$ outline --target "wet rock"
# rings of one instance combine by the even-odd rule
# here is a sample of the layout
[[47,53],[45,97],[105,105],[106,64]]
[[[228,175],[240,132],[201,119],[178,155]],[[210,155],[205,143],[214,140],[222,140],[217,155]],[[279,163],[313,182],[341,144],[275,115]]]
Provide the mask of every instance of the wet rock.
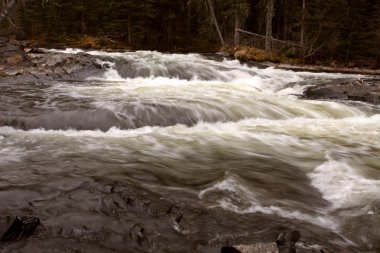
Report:
[[47,81],[56,80],[83,80],[89,77],[99,77],[107,70],[107,66],[103,66],[98,63],[99,58],[85,53],[75,54],[68,54],[52,52],[42,49],[24,49],[26,45],[24,42],[10,41],[4,38],[0,40],[0,65],[1,73],[0,77],[3,81],[20,83],[21,82]]
[[[239,216],[219,208],[206,209],[196,201],[192,202],[185,202],[161,195],[148,189],[122,182],[106,179],[100,175],[90,180],[86,178],[63,177],[41,185],[41,190],[48,195],[32,194],[33,190],[22,188],[15,202],[25,204],[25,206],[17,206],[18,210],[28,208],[34,213],[39,213],[44,221],[43,229],[39,230],[38,236],[33,236],[26,240],[13,241],[0,245],[0,252],[50,252],[52,247],[62,249],[58,252],[153,252],[157,253],[180,252],[220,253],[222,245],[247,245],[256,249],[272,249],[278,253],[275,234],[287,228],[268,225],[272,223],[274,218],[280,224],[287,224],[291,227],[295,227],[299,223],[279,217],[272,218],[262,214],[250,214],[245,217]],[[325,245],[326,238],[339,238],[333,233],[325,232],[318,234],[309,231],[309,226],[306,222],[303,226],[303,243],[311,245]],[[0,211],[4,213],[10,213],[15,207],[2,201],[3,207]],[[305,249],[297,249],[297,253],[323,253],[319,251],[312,251],[305,247]],[[10,191],[2,191],[3,200],[16,195]],[[81,169],[87,170],[91,163],[84,163]],[[29,204],[23,199],[30,199]],[[244,250],[242,246],[236,250]],[[109,171],[114,170],[109,166]]]
[[39,218],[31,216],[27,216],[23,217],[8,217],[5,225],[5,229],[3,233],[1,235],[1,241],[5,242],[8,241],[13,241],[21,239],[27,238],[33,234],[38,226],[40,225],[40,221]]
[[14,44],[10,42],[6,38],[2,38],[1,40],[0,38],[0,65],[16,65],[24,61],[24,52],[21,45],[15,44]]
[[144,228],[139,224],[135,224],[132,228],[130,232],[130,234],[131,238],[141,246],[144,240],[146,239],[145,232]]
[[283,232],[277,237],[276,242],[264,243],[259,243],[248,245],[236,245],[232,247],[222,247],[221,250],[222,253],[296,253],[296,244],[300,237],[300,231],[293,231],[291,232]]
[[351,81],[337,82],[336,81],[327,83],[320,85],[308,88],[304,93],[304,98],[311,99],[333,99],[346,100],[361,101],[370,103],[375,104],[380,104],[380,80],[365,80],[367,81],[360,80]]
[[248,245],[238,245],[231,247],[223,247],[221,250],[222,253],[279,253],[279,249],[277,247],[276,243],[256,243],[258,244]]
[[277,246],[279,250],[279,253],[296,253],[296,247],[295,245],[298,240],[299,240],[300,236],[300,232],[298,231],[293,231],[291,232],[281,233],[278,237],[276,241]]
[[5,54],[19,51],[21,49],[18,46],[10,44],[3,44],[0,48],[0,54],[4,55]]

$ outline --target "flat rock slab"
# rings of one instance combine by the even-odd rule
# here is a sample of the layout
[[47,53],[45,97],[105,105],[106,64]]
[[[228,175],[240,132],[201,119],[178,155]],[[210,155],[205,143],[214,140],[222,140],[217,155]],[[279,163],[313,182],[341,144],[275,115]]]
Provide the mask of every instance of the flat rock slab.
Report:
[[375,104],[380,104],[380,80],[365,80],[367,81],[359,80],[351,81],[338,82],[334,81],[330,82],[320,85],[308,88],[304,93],[304,98],[311,99],[333,99],[346,100],[361,101],[370,103]]

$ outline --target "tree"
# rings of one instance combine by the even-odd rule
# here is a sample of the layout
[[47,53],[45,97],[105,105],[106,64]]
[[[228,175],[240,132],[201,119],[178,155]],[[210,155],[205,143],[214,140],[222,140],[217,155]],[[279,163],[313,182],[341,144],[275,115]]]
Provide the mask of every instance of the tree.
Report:
[[234,45],[238,45],[240,41],[240,34],[238,30],[239,29],[241,28],[242,22],[243,24],[249,15],[250,11],[250,5],[247,0],[234,0],[234,26]]
[[306,9],[306,0],[302,0],[302,7],[301,26],[300,43],[301,47],[304,47],[304,42],[305,26]]
[[265,46],[265,50],[270,52],[271,48],[273,33],[273,27],[272,25],[274,13],[274,0],[263,0],[265,4],[266,19]]
[[221,32],[219,24],[216,18],[215,12],[214,10],[214,6],[211,1],[213,0],[206,0],[206,3],[211,15],[213,22],[215,26],[215,28],[217,32],[222,46],[226,45],[225,44],[225,41]]
[[194,4],[199,7],[204,8],[208,13],[206,14],[210,15],[212,24],[213,24],[218,36],[220,42],[223,47],[226,44],[223,36],[221,30],[219,23],[216,17],[215,11],[214,4],[213,0],[189,0],[189,4]]

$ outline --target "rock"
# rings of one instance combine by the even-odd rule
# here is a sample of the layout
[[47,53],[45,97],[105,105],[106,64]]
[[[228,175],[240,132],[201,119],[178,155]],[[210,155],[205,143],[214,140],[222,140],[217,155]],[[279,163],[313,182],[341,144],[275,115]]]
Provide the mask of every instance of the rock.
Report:
[[378,92],[370,92],[369,94],[365,95],[365,101],[366,101],[370,103],[376,104],[380,104],[380,93]]
[[308,88],[304,93],[304,98],[311,99],[335,99],[346,100],[361,101],[370,103],[375,104],[380,104],[380,80],[370,80],[366,81],[360,80],[351,81],[337,82],[336,81],[330,82],[320,85]]
[[24,217],[8,217],[5,231],[4,232],[1,236],[1,241],[5,242],[8,241],[13,241],[21,239],[27,238],[33,234],[36,229],[40,224],[40,222],[39,218],[31,216],[26,216]]
[[256,243],[258,244],[248,245],[237,245],[233,247],[223,247],[221,251],[223,253],[279,253],[279,249],[277,247],[276,243]]
[[0,47],[0,54],[3,54],[9,52],[16,52],[20,50],[20,48],[18,46],[10,44],[6,44]]
[[298,240],[299,240],[300,236],[300,232],[298,231],[293,231],[291,232],[281,233],[278,237],[276,241],[277,246],[279,250],[279,253],[296,253],[296,247],[295,245]]
[[266,243],[259,243],[248,245],[236,245],[232,247],[221,247],[221,253],[296,253],[296,243],[300,237],[300,231],[293,231],[291,232],[283,232],[277,237],[276,242]]
[[107,70],[107,66],[101,66],[98,62],[98,57],[93,56],[86,53],[72,54],[67,54],[47,51],[49,50],[31,48],[24,48],[27,46],[27,42],[23,41],[15,41],[0,37],[0,67],[1,71],[0,78],[2,81],[16,83],[25,82],[61,80],[63,81],[74,80],[83,80],[89,77],[100,77]]
[[[14,65],[18,65],[23,62],[24,62],[25,58],[25,54],[23,50],[21,45],[10,43],[8,39],[4,38],[0,38],[0,68],[3,63],[7,68],[16,66]],[[5,76],[7,75],[3,75],[3,77]]]
[[140,245],[142,245],[142,243],[146,238],[144,228],[139,224],[135,224],[132,228],[130,232],[130,235],[132,239]]

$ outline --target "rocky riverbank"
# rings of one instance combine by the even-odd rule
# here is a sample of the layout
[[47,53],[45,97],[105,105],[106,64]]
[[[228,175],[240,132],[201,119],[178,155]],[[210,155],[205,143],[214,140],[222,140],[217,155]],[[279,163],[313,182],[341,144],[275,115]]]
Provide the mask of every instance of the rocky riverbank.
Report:
[[270,67],[295,71],[300,72],[315,72],[338,73],[352,74],[373,75],[380,75],[380,69],[372,69],[356,67],[342,67],[336,66],[336,63],[330,63],[331,66],[325,65],[314,65],[304,64],[300,62],[300,60],[276,54],[259,49],[246,46],[239,46],[235,47],[223,47],[220,51],[228,56],[242,61],[246,63],[255,62],[255,63],[259,62],[262,67]]
[[[328,202],[311,182],[309,176],[303,171],[304,161],[312,161],[310,168],[326,164],[322,154],[337,149],[335,138],[328,145],[326,131],[310,137],[309,131],[300,129],[316,123],[320,115],[330,124],[330,112],[341,112],[340,117],[352,117],[351,110],[337,104],[335,109],[328,105],[304,110],[306,103],[290,99],[277,104],[278,96],[269,97],[257,95],[256,89],[245,89],[257,77],[267,78],[272,70],[250,69],[229,61],[227,65],[198,55],[187,56],[144,52],[131,53],[134,57],[97,53],[96,58],[88,53],[66,54],[37,49],[27,49],[27,45],[9,41],[3,44],[3,69],[1,101],[3,124],[0,140],[4,148],[0,150],[3,176],[0,193],[0,226],[0,252],[43,252],[53,247],[58,252],[229,252],[318,253],[329,252],[325,248],[334,248],[360,252],[359,247],[376,250],[378,245],[361,246],[376,241],[376,216],[368,216],[372,209],[366,210],[364,216],[348,218],[339,214],[323,214],[320,210],[331,210]],[[279,121],[300,141],[296,149],[283,152],[288,147],[283,132],[265,141],[257,136],[268,136],[268,127],[273,127],[283,116],[272,117],[273,107],[278,108],[297,120]],[[66,82],[63,86],[61,80],[81,80],[89,76],[103,75],[110,67],[122,77],[130,77],[128,83],[109,81]],[[191,86],[197,69],[206,74],[201,80],[215,80],[213,97],[205,96],[212,88],[209,82]],[[248,123],[242,119],[264,117],[268,118],[250,131],[251,139],[246,138]],[[345,233],[351,238],[359,229],[368,237],[357,246],[342,237]],[[156,70],[162,61],[167,72],[154,72],[166,77],[158,86],[149,70]],[[283,80],[276,75],[267,86],[281,81],[283,89],[296,78]],[[234,104],[229,111],[235,113],[236,118],[223,117],[224,108],[227,103]],[[356,148],[349,143],[338,152],[355,154]],[[232,81],[219,81],[232,70],[239,72]],[[284,160],[296,153],[303,154],[300,167],[297,160]],[[192,116],[190,112],[196,112],[195,116],[186,127],[182,117]],[[299,128],[298,119],[308,112],[313,119],[305,119]],[[187,99],[202,101],[203,107],[198,103],[180,104]],[[219,118],[200,117],[209,113],[223,116]],[[239,76],[250,76],[247,82],[240,84]],[[133,127],[122,127],[122,121],[134,123]],[[291,71],[272,71],[285,75],[293,75]],[[232,208],[226,208],[221,203],[225,199]],[[267,106],[259,108],[261,101],[269,101]],[[343,132],[342,140],[354,134]],[[342,120],[340,125],[330,129],[338,129],[347,122]],[[320,142],[310,142],[320,137],[325,138]],[[161,92],[168,93],[159,102]],[[368,157],[377,152],[375,148],[370,152]],[[252,157],[252,149],[259,155]],[[216,103],[210,108],[210,99]],[[263,114],[250,114],[256,110]],[[170,81],[178,82],[167,87]],[[345,231],[337,231],[338,225]],[[368,223],[374,227],[367,229]]]
[[[45,82],[55,80],[83,80],[89,77],[100,77],[111,67],[107,63],[107,57],[95,56],[85,53],[69,54],[65,54],[42,49],[27,48],[28,42],[13,41],[5,38],[0,38],[0,78],[2,82]],[[332,99],[361,101],[376,104],[380,104],[380,81],[375,79],[369,80],[362,80],[360,79],[355,81],[331,82],[308,88],[304,94],[304,98],[311,99]],[[269,67],[282,68],[297,71],[325,71],[329,72],[336,71],[340,71],[345,73],[380,74],[379,70],[351,70],[334,69],[323,67],[318,67],[289,65],[270,63],[251,63],[255,65],[259,64],[262,67]],[[240,54],[233,56],[240,59]]]
[[106,71],[107,66],[99,62],[99,57],[96,58],[88,54],[82,54],[70,55],[59,53],[51,52],[47,50],[39,49],[27,48],[28,42],[13,41],[3,38],[0,41],[0,77],[2,81],[13,82],[28,82],[57,80],[81,80],[91,76],[100,76]]
[[[265,226],[266,222],[264,216],[260,219],[254,218],[247,224],[239,224],[239,217],[219,208],[213,209],[207,209],[197,204],[188,204],[170,199],[137,187],[116,182],[108,182],[99,178],[99,182],[88,182],[72,188],[61,194],[53,199],[44,201],[45,205],[41,206],[37,200],[25,204],[25,210],[11,210],[9,206],[5,206],[0,212],[0,252],[11,252],[16,249],[21,252],[40,252],[47,247],[55,247],[57,252],[125,252],[126,248],[128,252],[188,252],[211,253],[221,252],[262,253],[321,253],[333,252],[317,245],[324,244],[314,235],[302,227],[300,242],[296,244],[300,236],[298,231],[291,231],[291,224],[287,230],[283,219],[279,218],[279,224],[284,224],[276,228],[264,228],[259,238],[251,236],[251,231],[239,232],[244,227],[251,226],[253,232],[256,227]],[[16,213],[21,218],[11,219],[7,218],[9,213]],[[60,223],[58,217],[67,216],[66,223]],[[34,229],[22,224],[32,224]],[[45,209],[49,210],[54,213],[41,211]],[[91,209],[92,216],[86,215]],[[27,218],[23,215],[35,215]],[[182,248],[187,244],[190,248]],[[222,219],[224,226],[220,226]]]

